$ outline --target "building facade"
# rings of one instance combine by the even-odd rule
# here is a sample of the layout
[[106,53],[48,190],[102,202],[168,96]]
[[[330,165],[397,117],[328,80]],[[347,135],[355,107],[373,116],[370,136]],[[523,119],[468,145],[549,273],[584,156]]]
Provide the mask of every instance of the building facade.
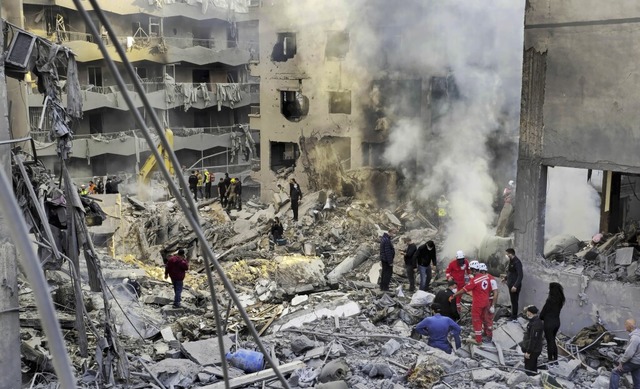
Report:
[[629,228],[639,217],[637,192],[639,188],[640,158],[635,146],[640,139],[640,123],[637,119],[638,91],[640,80],[635,70],[637,66],[640,12],[635,1],[620,1],[613,6],[604,3],[587,6],[579,0],[530,0],[526,8],[521,121],[515,220],[515,242],[528,270],[526,303],[540,304],[546,298],[547,282],[556,281],[564,285],[567,303],[563,313],[563,328],[572,333],[600,318],[608,328],[617,328],[625,319],[636,314],[640,288],[632,284],[587,277],[582,273],[586,264],[569,268],[562,272],[536,264],[532,259],[543,254],[548,173],[555,166],[583,169],[586,181],[590,171],[602,171],[600,232],[615,233]]
[[[228,172],[234,175],[250,171],[252,161],[257,160],[259,149],[246,146],[258,142],[258,134],[249,130],[249,114],[259,106],[259,80],[249,74],[249,64],[259,60],[257,8],[241,2],[226,2],[227,7],[205,1],[186,2],[171,0],[145,2],[123,0],[99,2],[127,53],[158,117],[174,134],[174,148],[183,167],[206,168],[217,173]],[[25,29],[72,49],[77,56],[83,103],[83,119],[75,124],[71,167],[75,176],[80,178],[123,173],[133,178],[150,153],[147,144],[137,131],[138,127],[103,59],[97,44],[71,0],[24,0],[23,5]],[[37,77],[33,76],[27,87],[31,135],[38,141],[38,154],[53,168],[57,167],[55,146],[49,143],[47,121],[39,126],[43,108],[43,96],[37,90]],[[101,28],[102,38],[116,62],[121,62],[105,31],[94,16],[95,24]],[[138,103],[147,124],[151,122],[131,84],[131,80],[126,79],[134,101]]]

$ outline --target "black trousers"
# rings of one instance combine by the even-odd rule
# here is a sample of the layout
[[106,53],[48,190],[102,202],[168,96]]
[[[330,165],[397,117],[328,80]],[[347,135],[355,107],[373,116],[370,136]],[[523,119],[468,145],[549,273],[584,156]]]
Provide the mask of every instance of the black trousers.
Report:
[[524,368],[528,371],[525,373],[529,376],[531,376],[536,375],[537,371],[537,367],[538,359],[540,355],[540,353],[530,353],[530,354],[529,358],[525,358],[524,363]]
[[560,321],[558,320],[549,319],[545,318],[544,325],[544,331],[547,344],[548,360],[551,361],[556,361],[558,358],[558,349],[556,343],[556,336],[558,332],[560,325]]
[[205,186],[205,196],[208,200],[209,199],[211,198],[211,183],[206,183]]
[[393,271],[393,266],[394,265],[383,262],[381,262],[382,266],[381,276],[381,280],[380,289],[384,291],[388,291]]
[[511,303],[511,308],[512,306],[510,319],[512,320],[516,320],[518,316],[519,312],[518,307],[519,298],[520,290],[519,288],[516,292],[512,292],[510,286],[509,288],[509,292]]
[[406,265],[405,263],[405,269],[406,275],[409,281],[409,291],[415,291],[415,283],[416,279],[415,268],[413,265]]
[[293,217],[294,221],[297,221],[298,219],[298,206],[299,204],[298,200],[291,200],[291,208],[293,212]]
[[197,195],[198,189],[197,191],[197,186],[193,186],[190,188],[193,194],[195,200],[197,200]]

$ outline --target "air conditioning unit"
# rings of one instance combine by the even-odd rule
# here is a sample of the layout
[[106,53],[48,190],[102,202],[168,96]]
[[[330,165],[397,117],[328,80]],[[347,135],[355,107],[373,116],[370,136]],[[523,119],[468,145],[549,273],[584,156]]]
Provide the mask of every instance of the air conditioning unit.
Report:
[[9,49],[5,62],[21,69],[27,70],[27,67],[30,61],[31,56],[37,37],[24,31],[16,31]]

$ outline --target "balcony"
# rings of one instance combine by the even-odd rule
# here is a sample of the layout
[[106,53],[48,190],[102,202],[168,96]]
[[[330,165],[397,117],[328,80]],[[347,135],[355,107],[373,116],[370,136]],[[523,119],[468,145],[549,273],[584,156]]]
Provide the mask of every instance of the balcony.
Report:
[[[140,130],[126,130],[128,131],[94,134],[74,134],[72,153],[72,157],[86,158],[109,154],[124,156],[129,156],[147,152],[149,148]],[[231,126],[196,128],[177,127],[172,129],[174,136],[174,151],[186,149],[188,150],[201,151],[216,147],[229,147],[231,143],[231,132],[244,133],[239,126]],[[52,142],[49,131],[31,131],[30,135],[36,142],[36,148],[38,156],[56,156],[56,145]],[[251,131],[255,142],[259,142],[259,132]]]
[[[212,83],[206,84],[184,83],[176,83],[149,81],[142,83],[146,95],[151,105],[155,108],[165,110],[179,107],[188,108],[204,109],[219,105],[231,108],[243,107],[243,106],[259,104],[260,100],[260,83],[246,83],[224,84]],[[126,111],[129,107],[124,103],[124,99],[118,86],[103,86],[83,85],[81,94],[83,99],[83,111],[87,111],[100,108],[109,108]],[[239,90],[239,99],[229,99],[225,96],[218,102],[217,90],[219,85],[227,85]],[[31,90],[28,99],[29,107],[42,107],[43,95],[37,93],[37,90]],[[133,83],[126,86],[137,106],[142,107],[141,100],[134,91]],[[62,99],[65,104],[67,95],[63,92]]]

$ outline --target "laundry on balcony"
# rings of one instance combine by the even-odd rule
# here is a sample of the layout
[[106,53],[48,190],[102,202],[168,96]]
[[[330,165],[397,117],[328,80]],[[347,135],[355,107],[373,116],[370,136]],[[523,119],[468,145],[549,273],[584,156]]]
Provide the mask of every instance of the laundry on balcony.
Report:
[[198,87],[198,88],[202,93],[203,99],[206,106],[208,106],[211,100],[210,94],[209,92],[208,85],[205,83],[200,83]]
[[221,111],[222,103],[226,101],[229,102],[230,107],[234,108],[235,103],[240,102],[242,99],[240,91],[240,84],[234,83],[216,83],[216,95],[217,101],[218,111]]

